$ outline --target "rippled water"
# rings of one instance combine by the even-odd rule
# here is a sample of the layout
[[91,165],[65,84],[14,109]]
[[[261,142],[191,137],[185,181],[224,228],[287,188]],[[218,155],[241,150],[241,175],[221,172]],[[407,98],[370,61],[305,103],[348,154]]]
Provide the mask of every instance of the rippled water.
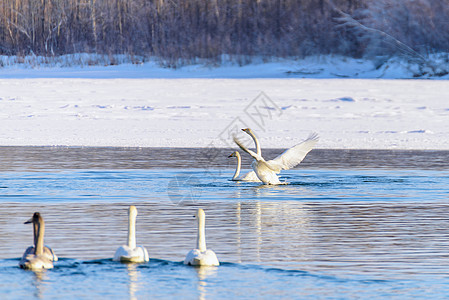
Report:
[[[290,183],[282,186],[262,186],[256,183],[238,183],[230,181],[235,161],[226,158],[230,149],[218,150],[213,157],[205,158],[201,149],[0,147],[0,295],[2,299],[47,298],[87,299],[110,298],[124,299],[170,298],[174,299],[261,298],[405,298],[445,298],[449,291],[449,151],[378,151],[314,150],[298,168],[282,173],[282,179]],[[60,258],[54,269],[39,273],[18,269],[18,261],[25,248],[32,243],[32,227],[23,223],[36,211],[41,212],[46,222],[45,243],[53,248]],[[127,240],[127,209],[132,203],[140,210],[137,219],[137,243],[147,247],[151,258],[150,264],[124,265],[110,261],[115,250]],[[216,268],[193,268],[182,265],[185,254],[195,245],[196,223],[193,215],[198,207],[205,208],[207,245],[215,251],[222,264]],[[280,151],[266,151],[268,157]]]

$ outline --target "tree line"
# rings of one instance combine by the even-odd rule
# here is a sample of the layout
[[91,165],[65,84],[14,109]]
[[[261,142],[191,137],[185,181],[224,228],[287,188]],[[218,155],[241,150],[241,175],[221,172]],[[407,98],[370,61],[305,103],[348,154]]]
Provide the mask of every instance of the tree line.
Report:
[[219,63],[223,55],[242,64],[249,62],[254,57],[270,59],[274,57],[304,57],[310,55],[337,54],[355,57],[361,57],[412,52],[412,56],[438,52],[449,51],[449,0],[229,0],[0,0],[0,55],[29,55],[56,56],[75,53],[120,54],[135,56],[159,58],[171,67],[201,59]]

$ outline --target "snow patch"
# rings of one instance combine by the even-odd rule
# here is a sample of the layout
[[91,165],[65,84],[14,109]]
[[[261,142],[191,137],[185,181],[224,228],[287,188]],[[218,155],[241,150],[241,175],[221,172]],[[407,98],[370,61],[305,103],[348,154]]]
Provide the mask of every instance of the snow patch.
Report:
[[[316,132],[321,136],[317,148],[358,149],[449,149],[448,105],[449,83],[444,80],[325,79],[277,78],[226,79],[170,78],[146,78],[143,69],[155,76],[154,70],[141,67],[121,65],[112,69],[104,67],[95,72],[89,67],[85,74],[54,69],[47,74],[44,69],[26,70],[24,74],[44,75],[44,78],[16,78],[0,79],[0,117],[2,121],[0,128],[0,145],[22,145],[45,146],[54,145],[77,146],[172,147],[234,147],[229,130],[251,127],[259,137],[263,148],[288,148],[302,141],[311,132]],[[239,69],[239,76],[250,76],[249,69],[260,71],[257,75],[270,73],[272,65],[268,64]],[[62,74],[73,76],[90,74],[93,78],[45,78]],[[135,79],[115,77],[121,70],[127,76],[138,69]],[[256,102],[262,91],[271,101]],[[177,76],[185,75],[184,71],[163,70]],[[0,76],[6,76],[9,70],[1,69]],[[359,67],[365,65],[360,60]]]
[[262,60],[253,59],[253,63],[241,66],[230,62],[225,62],[215,68],[205,64],[186,65],[173,70],[162,66],[155,59],[144,62],[136,57],[130,58],[124,55],[106,56],[82,53],[50,58],[33,56],[28,59],[4,56],[0,56],[0,78],[327,78],[378,78],[397,79],[426,78],[449,79],[449,66],[448,53],[441,53],[430,55],[427,60],[438,68],[431,72],[418,63],[408,62],[398,57],[393,57],[387,60],[383,59],[380,64],[374,60],[349,58],[349,57],[329,55],[325,56],[311,56],[301,59],[274,59],[270,62],[262,62]]

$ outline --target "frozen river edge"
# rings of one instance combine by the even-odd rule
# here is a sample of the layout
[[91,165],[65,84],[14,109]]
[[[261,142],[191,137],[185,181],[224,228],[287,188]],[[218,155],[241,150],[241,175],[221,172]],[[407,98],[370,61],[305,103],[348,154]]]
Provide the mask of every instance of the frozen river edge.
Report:
[[257,133],[263,148],[286,148],[301,142],[311,132],[316,132],[322,137],[316,148],[325,149],[388,149],[449,150],[448,130],[449,105],[447,99],[449,84],[446,80],[324,79],[118,79],[56,78],[18,78],[14,79],[0,79],[0,146],[102,146],[125,147],[179,147],[224,148],[233,147],[231,135],[240,128],[251,127]]

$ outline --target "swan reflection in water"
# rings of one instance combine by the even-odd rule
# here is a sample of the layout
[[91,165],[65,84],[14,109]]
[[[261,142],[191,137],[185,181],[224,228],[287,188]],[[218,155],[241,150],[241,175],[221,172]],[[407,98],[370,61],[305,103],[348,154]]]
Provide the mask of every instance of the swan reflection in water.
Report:
[[138,293],[139,287],[139,279],[140,271],[136,268],[138,268],[138,265],[131,263],[126,264],[129,280],[128,288],[129,298],[130,300],[134,300],[138,299],[136,296],[137,291]]
[[[233,242],[236,246],[235,255],[238,263],[264,263],[267,256],[276,255],[279,262],[281,262],[284,266],[292,261],[297,262],[301,262],[312,250],[310,249],[316,247],[311,234],[311,223],[315,218],[313,210],[309,205],[298,201],[282,202],[252,201],[254,202],[239,202],[235,204],[233,208],[235,212],[235,226],[236,230]],[[284,243],[283,246],[285,253],[295,253],[296,257],[294,259],[287,255],[279,255],[279,243]],[[270,190],[269,186],[262,186],[257,190]],[[295,240],[291,240],[291,236],[295,236]]]
[[45,299],[44,295],[50,281],[48,279],[48,274],[46,274],[46,270],[44,269],[40,269],[42,270],[30,270],[33,274],[33,278],[32,283],[35,288],[34,297],[38,299]]
[[207,297],[207,279],[211,277],[216,276],[217,274],[218,267],[216,266],[198,266],[194,268],[197,274],[198,279],[197,288],[199,296],[198,299],[202,300],[210,298],[211,297]]

